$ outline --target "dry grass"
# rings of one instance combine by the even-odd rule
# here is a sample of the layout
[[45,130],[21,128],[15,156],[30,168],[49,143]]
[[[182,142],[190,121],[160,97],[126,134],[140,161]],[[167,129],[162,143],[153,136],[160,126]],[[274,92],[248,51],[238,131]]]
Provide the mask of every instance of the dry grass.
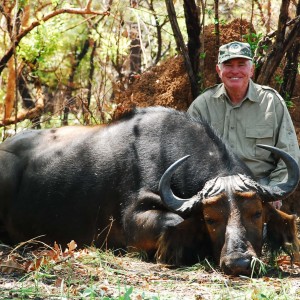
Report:
[[0,286],[0,299],[100,299],[108,300],[113,299],[123,300],[160,299],[285,299],[300,299],[300,283],[299,270],[297,266],[290,267],[284,256],[280,258],[281,265],[276,268],[268,268],[266,274],[260,278],[232,277],[223,274],[207,260],[203,262],[188,268],[173,269],[167,266],[143,261],[138,255],[118,256],[109,251],[103,251],[93,248],[88,248],[77,251],[75,243],[70,243],[69,248],[63,251],[55,244],[53,248],[45,247],[32,251],[28,250],[29,244],[20,245],[17,250],[1,245],[0,269],[1,273]]

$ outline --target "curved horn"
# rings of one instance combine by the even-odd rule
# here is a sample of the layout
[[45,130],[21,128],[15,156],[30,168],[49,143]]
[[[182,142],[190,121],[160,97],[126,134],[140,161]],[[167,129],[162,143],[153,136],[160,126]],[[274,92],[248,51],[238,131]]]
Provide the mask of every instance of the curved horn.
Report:
[[272,146],[257,144],[257,146],[264,149],[269,151],[274,154],[278,155],[284,162],[286,165],[288,174],[288,178],[286,182],[278,184],[278,185],[273,187],[267,186],[263,186],[267,191],[268,193],[273,199],[270,199],[270,201],[274,201],[274,199],[281,200],[289,196],[296,188],[299,182],[300,174],[299,166],[298,165],[294,158],[286,152],[282,150]]
[[184,214],[190,212],[195,202],[198,202],[198,198],[197,196],[193,196],[192,198],[187,199],[183,199],[178,197],[174,195],[170,187],[171,178],[173,174],[179,166],[183,164],[190,156],[191,155],[187,155],[178,160],[174,163],[165,171],[160,180],[159,185],[159,192],[162,200],[166,207],[172,211],[180,214]]

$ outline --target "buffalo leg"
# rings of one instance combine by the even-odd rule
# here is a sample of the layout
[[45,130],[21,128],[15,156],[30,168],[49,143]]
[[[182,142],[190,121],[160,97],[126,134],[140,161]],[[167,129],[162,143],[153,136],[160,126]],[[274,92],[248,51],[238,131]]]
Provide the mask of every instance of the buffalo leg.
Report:
[[148,252],[148,254],[152,254],[156,252],[157,248],[157,243],[160,236],[165,232],[167,228],[176,226],[182,222],[183,218],[178,215],[167,210],[161,203],[160,197],[156,194],[149,192],[143,192],[137,201],[134,201],[134,205],[126,210],[126,214],[123,215],[123,224],[129,251],[133,251],[142,250]]
[[[198,261],[202,258],[210,253],[209,237],[205,236],[205,226],[201,216],[193,218],[184,219],[177,214],[169,211],[161,204],[160,197],[156,194],[148,192],[143,192],[142,195],[135,204],[127,213],[124,217],[124,226],[129,250],[145,250],[151,257],[154,253],[157,260],[163,263],[178,265],[190,264]],[[203,243],[204,239],[207,242]]]
[[170,227],[163,233],[159,239],[158,244],[158,249],[156,255],[156,259],[160,262],[178,266],[183,265],[190,265],[198,262],[203,258],[211,255],[211,249],[209,239],[205,234],[205,230],[204,225],[199,219],[190,218],[185,220],[176,226]]
[[135,212],[132,218],[127,224],[125,231],[129,233],[129,237],[127,233],[127,243],[132,250],[137,249],[143,250],[151,253],[157,249],[157,242],[159,238],[167,228],[172,227],[182,222],[183,220],[182,218],[174,213],[156,210],[150,210],[146,211]]

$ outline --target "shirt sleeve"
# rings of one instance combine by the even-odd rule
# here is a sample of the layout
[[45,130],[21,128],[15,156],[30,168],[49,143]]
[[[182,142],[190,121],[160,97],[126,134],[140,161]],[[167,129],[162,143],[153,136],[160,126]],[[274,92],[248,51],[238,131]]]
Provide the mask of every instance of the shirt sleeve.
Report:
[[196,98],[192,103],[188,109],[187,112],[190,116],[196,119],[203,119],[209,122],[211,121],[209,117],[209,111],[207,106],[207,102],[206,100],[207,98],[205,94],[202,94]]
[[[297,162],[299,167],[300,163],[300,154],[299,147],[295,130],[292,120],[283,99],[277,94],[280,100],[276,107],[276,114],[278,123],[278,127],[277,136],[275,147],[283,150],[290,154]],[[287,169],[285,163],[281,160],[279,160],[275,169],[271,173],[269,177],[270,181],[269,185],[273,186],[278,184],[279,182],[283,182],[287,180]]]
[[190,116],[194,118],[197,118],[202,117],[201,112],[201,110],[199,106],[200,106],[198,102],[200,101],[200,97],[202,96],[198,96],[192,103],[189,107],[187,111]]

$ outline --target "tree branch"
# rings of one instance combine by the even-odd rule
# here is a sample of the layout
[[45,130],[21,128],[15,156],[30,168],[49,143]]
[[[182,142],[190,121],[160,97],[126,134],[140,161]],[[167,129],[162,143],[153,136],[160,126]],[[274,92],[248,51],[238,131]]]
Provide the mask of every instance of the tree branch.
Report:
[[[268,34],[260,41],[259,41],[257,49],[255,53],[255,61],[259,64],[255,74],[255,79],[258,83],[267,85],[283,58],[286,53],[291,47],[295,41],[296,37],[299,37],[300,25],[300,17],[299,15],[295,18],[287,22],[288,16],[288,6],[287,4],[288,0],[284,0],[282,3],[278,25],[278,29],[275,31]],[[263,52],[263,46],[268,45],[269,50],[265,55]],[[275,38],[274,44],[270,38]]]
[[68,14],[77,14],[82,15],[87,14],[98,15],[102,15],[106,16],[110,14],[109,11],[102,12],[92,11],[90,7],[91,5],[92,0],[88,0],[86,7],[82,9],[78,8],[65,8],[59,9],[46,15],[40,20],[34,21],[31,25],[20,32],[15,38],[10,47],[6,52],[2,58],[0,60],[0,74],[1,74],[7,63],[10,58],[12,57],[15,47],[17,47],[23,37],[24,37],[31,31],[36,27],[54,17],[58,15],[67,13]]
[[17,116],[14,116],[1,121],[0,122],[0,127],[3,127],[9,125],[15,124],[24,120],[27,119],[33,120],[37,117],[40,117],[43,111],[44,107],[44,97],[42,93],[40,86],[37,90],[37,100],[35,104],[35,107],[29,110],[23,109],[25,110],[20,111]]

